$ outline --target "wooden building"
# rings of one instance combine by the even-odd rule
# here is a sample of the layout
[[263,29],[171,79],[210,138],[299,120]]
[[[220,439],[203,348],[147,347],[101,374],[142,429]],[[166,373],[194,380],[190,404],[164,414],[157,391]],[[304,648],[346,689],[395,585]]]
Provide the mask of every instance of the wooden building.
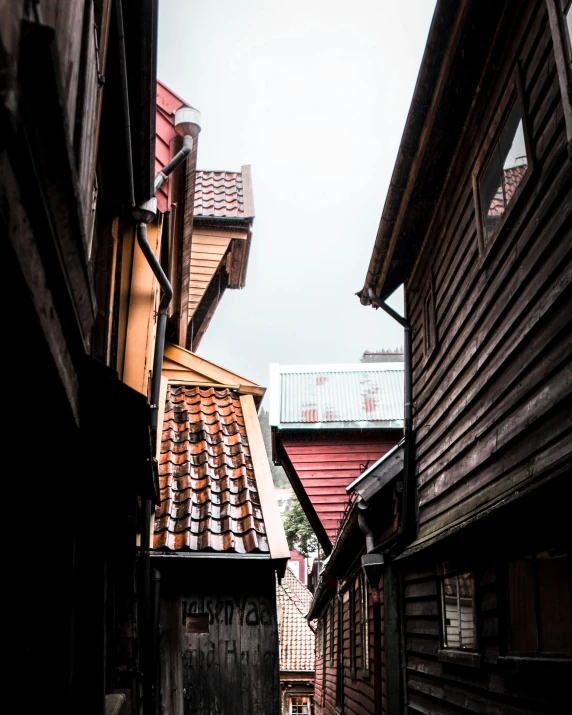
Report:
[[284,577],[276,586],[278,613],[280,656],[279,660],[280,670],[281,706],[280,715],[313,715],[315,647],[315,624],[310,624],[306,619],[313,596],[290,568],[291,560],[286,569]]
[[326,555],[330,553],[347,504],[346,487],[365,469],[395,445],[402,436],[403,362],[369,364],[361,363],[322,365],[271,365],[270,381],[271,387],[270,422],[272,429],[274,462],[283,467]]
[[[271,394],[270,419],[273,430],[274,459],[283,466],[327,557],[318,567],[320,571],[308,617],[318,622],[315,673],[314,707],[316,713],[347,713],[380,712],[385,680],[379,657],[383,632],[383,594],[369,586],[362,569],[361,556],[365,549],[365,537],[360,527],[359,503],[347,494],[356,481],[377,473],[379,463],[402,449],[403,425],[403,361],[397,360],[323,366],[272,366],[271,371]],[[396,500],[384,502],[383,513],[390,530],[396,521]]]
[[[405,327],[405,435],[401,465],[384,462],[349,489],[365,510],[364,530],[371,535],[363,565],[371,577],[376,569],[383,589],[385,638],[382,650],[387,689],[382,711],[390,713],[562,713],[570,708],[569,681],[572,670],[571,544],[568,508],[572,458],[571,359],[572,138],[570,0],[537,0],[492,2],[439,0],[437,6],[363,290],[361,303],[387,309],[385,299],[402,283],[405,287],[405,317],[396,316]],[[397,523],[387,531],[387,503],[397,504]],[[342,696],[341,712],[349,712]]]
[[276,574],[281,580],[289,555],[256,408],[266,391],[262,387],[205,360],[177,346],[168,345],[165,354],[161,403],[165,405],[159,463],[160,500],[155,513],[152,560],[157,587],[157,618],[160,643],[160,710],[178,715],[209,715],[216,711],[228,715],[280,715],[278,618],[276,602]]
[[[155,498],[148,397],[121,380],[118,357],[120,304],[124,310],[130,295],[125,275],[131,268],[119,260],[126,231],[132,230],[131,207],[152,196],[155,122],[156,0],[1,0],[0,7],[0,228],[4,250],[5,341],[19,345],[15,373],[5,379],[5,395],[10,406],[9,426],[3,426],[8,466],[25,501],[6,510],[7,529],[18,541],[8,557],[8,619],[10,663],[7,680],[20,698],[19,709],[32,713],[55,703],[62,713],[82,712],[102,715],[105,707],[124,700],[123,690],[131,691],[139,708],[145,644],[135,633],[140,622],[135,600],[137,500]],[[37,523],[21,519],[23,502],[28,513],[39,514]],[[26,473],[34,495],[20,483]],[[130,132],[124,131],[130,115]]]

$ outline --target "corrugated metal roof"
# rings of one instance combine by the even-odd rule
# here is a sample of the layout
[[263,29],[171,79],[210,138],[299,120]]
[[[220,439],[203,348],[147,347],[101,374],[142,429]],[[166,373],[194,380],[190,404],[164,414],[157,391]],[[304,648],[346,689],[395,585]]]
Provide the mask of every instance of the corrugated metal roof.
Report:
[[226,552],[231,553],[269,553],[269,548],[239,394],[233,390],[170,385],[168,390],[164,418],[159,465],[160,503],[156,510],[154,542],[154,549]]
[[278,366],[279,376],[279,425],[320,426],[351,426],[355,423],[366,423],[361,426],[377,426],[400,427],[403,421],[403,391],[404,363],[351,363],[335,365],[316,365]]

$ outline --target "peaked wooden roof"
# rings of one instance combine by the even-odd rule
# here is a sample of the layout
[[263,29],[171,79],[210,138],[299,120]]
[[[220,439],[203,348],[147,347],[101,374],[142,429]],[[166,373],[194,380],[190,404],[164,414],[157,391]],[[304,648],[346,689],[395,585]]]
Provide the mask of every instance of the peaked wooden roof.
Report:
[[219,387],[229,387],[235,389],[239,395],[251,394],[258,407],[266,391],[266,388],[250,380],[197,355],[192,352],[174,344],[167,343],[164,350],[163,374],[171,383],[176,384],[194,385],[202,387],[214,386]]

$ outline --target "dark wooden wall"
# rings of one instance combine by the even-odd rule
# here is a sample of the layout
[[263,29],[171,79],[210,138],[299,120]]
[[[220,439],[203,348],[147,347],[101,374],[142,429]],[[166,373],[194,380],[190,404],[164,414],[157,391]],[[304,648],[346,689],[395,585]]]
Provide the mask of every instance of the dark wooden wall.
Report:
[[[572,345],[571,257],[572,162],[568,154],[561,96],[545,0],[507,1],[503,15],[439,203],[407,292],[413,331],[413,387],[420,539],[426,543],[449,527],[457,529],[455,535],[399,563],[407,712],[444,714],[482,712],[498,715],[564,712],[568,705],[564,685],[570,677],[570,664],[540,658],[504,660],[507,647],[508,591],[505,576],[510,560],[545,549],[551,523],[563,525],[570,519],[555,507],[570,472],[572,449],[572,412],[569,407]],[[510,212],[490,248],[480,249],[472,176],[505,93],[516,72],[521,80],[525,124],[530,140],[528,176],[522,190],[509,205]],[[463,570],[475,574],[478,656],[471,665],[443,661],[439,600],[439,568],[457,559]],[[533,486],[539,486],[525,510],[525,497],[471,527],[469,518]],[[424,302],[433,290],[437,344],[427,355],[424,331]],[[560,532],[548,545],[562,547],[567,539]]]
[[[338,712],[336,708],[336,692],[339,670],[340,645],[338,627],[338,621],[341,607],[343,628],[342,640],[343,706],[342,712],[348,715],[367,715],[385,711],[385,659],[376,660],[374,615],[374,606],[369,588],[367,589],[369,646],[369,671],[364,670],[363,647],[360,625],[359,603],[357,597],[354,602],[353,617],[355,621],[355,630],[350,628],[350,619],[352,615],[350,608],[351,601],[348,590],[343,590],[330,601],[319,620],[323,629],[326,642],[324,663],[323,652],[320,648],[320,638],[316,639],[315,689],[314,694],[315,711],[317,715],[334,715]],[[384,710],[378,711],[375,706],[375,679],[379,676],[381,680],[380,685]],[[355,671],[351,667],[350,654],[352,631],[355,631]],[[383,629],[383,589],[380,590],[381,602],[378,606],[381,618],[381,638]]]
[[[508,2],[491,55],[455,157],[408,294],[413,331],[413,369],[420,537],[424,537],[562,468],[570,462],[572,415],[568,407],[572,348],[571,257],[572,164],[567,153],[563,110],[545,1]],[[502,96],[518,66],[522,80],[525,120],[531,140],[532,161],[527,182],[491,249],[484,256],[479,250],[471,173]],[[427,359],[423,347],[423,304],[431,278],[434,287],[437,346]]]
[[308,430],[289,431],[285,430],[279,432],[280,439],[312,504],[332,543],[334,542],[348,500],[346,488],[364,469],[376,461],[397,444],[402,435],[402,430]]
[[[191,559],[180,558],[178,565],[179,578],[172,569],[165,577],[165,592],[161,602],[161,641],[160,645],[161,693],[161,707],[174,715],[210,715],[215,712],[230,715],[280,715],[278,634],[274,574],[266,564],[258,568],[231,569],[222,559],[216,563],[219,573],[198,568]],[[197,614],[204,614],[203,632],[197,632]],[[229,575],[224,579],[222,569]]]

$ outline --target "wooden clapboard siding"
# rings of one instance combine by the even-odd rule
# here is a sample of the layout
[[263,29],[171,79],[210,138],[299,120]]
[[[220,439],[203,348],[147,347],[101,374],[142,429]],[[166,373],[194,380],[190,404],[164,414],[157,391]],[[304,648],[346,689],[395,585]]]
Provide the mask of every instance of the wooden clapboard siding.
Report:
[[[525,480],[540,479],[570,459],[572,416],[565,406],[571,391],[570,359],[572,348],[570,279],[572,275],[571,235],[572,167],[567,154],[564,118],[545,3],[527,2],[520,13],[509,13],[500,34],[512,33],[512,42],[494,47],[463,136],[408,294],[413,332],[413,374],[420,537],[428,536],[522,485]],[[483,256],[479,250],[471,174],[486,134],[517,64],[520,68],[525,114],[532,150],[530,176],[492,247]],[[423,303],[428,276],[433,279],[438,346],[427,360],[423,352]]]
[[[504,586],[499,578],[497,565],[484,565],[475,574],[476,589],[477,641],[483,662],[480,667],[468,667],[441,662],[437,656],[440,649],[439,580],[435,566],[409,566],[402,573],[406,676],[407,682],[406,695],[409,712],[427,714],[485,712],[494,715],[518,715],[537,713],[560,713],[558,701],[565,689],[556,676],[550,675],[546,669],[526,674],[498,666],[498,658],[502,651],[502,639],[499,624],[499,608],[504,596]],[[543,686],[539,671],[546,679]]]
[[[354,676],[350,668],[350,599],[346,596],[333,596],[333,620],[331,602],[327,606],[319,620],[325,624],[326,654],[325,669],[323,663],[322,652],[317,641],[314,701],[316,715],[336,715],[336,688],[339,647],[337,626],[339,610],[342,606],[343,633],[341,646],[343,650],[343,665],[342,670],[344,679],[342,712],[348,715],[371,715],[375,714],[375,668],[384,668],[383,663],[375,662],[374,651],[374,615],[371,594],[368,588],[368,618],[370,674],[366,675],[362,673],[362,646],[359,622],[359,603],[357,597],[355,601],[356,669]],[[331,647],[332,623],[334,628],[333,635],[333,651]],[[322,674],[325,670],[325,686]],[[385,703],[385,695],[382,695],[382,702]],[[381,688],[385,691],[385,680]],[[381,619],[383,624],[383,606]]]
[[211,281],[222,262],[228,250],[232,238],[232,234],[217,234],[205,231],[195,231],[193,235],[191,251],[190,269],[188,314],[191,319],[202,299]]
[[334,542],[348,499],[345,489],[362,471],[380,458],[400,440],[401,430],[300,430],[294,431],[280,430],[280,439],[301,483],[332,543]]

